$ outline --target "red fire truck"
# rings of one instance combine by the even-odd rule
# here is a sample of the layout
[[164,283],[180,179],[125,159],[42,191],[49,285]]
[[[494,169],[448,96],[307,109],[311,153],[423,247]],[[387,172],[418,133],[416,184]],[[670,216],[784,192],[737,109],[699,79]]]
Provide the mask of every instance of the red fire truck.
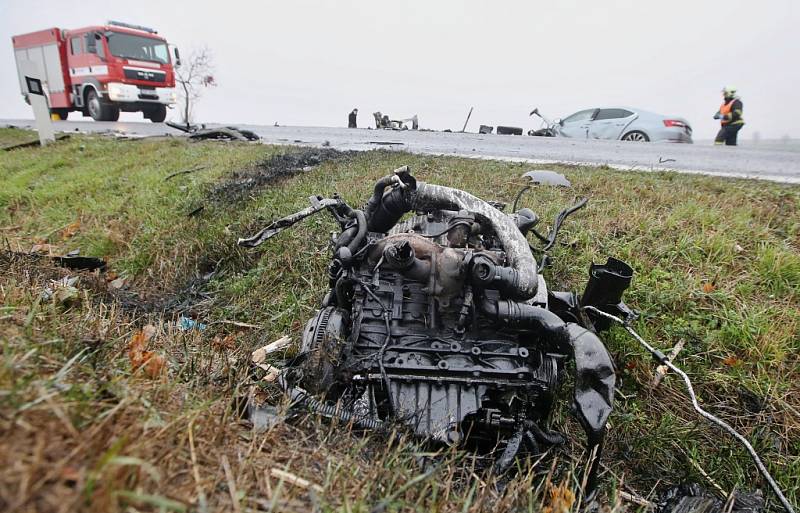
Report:
[[150,28],[110,21],[106,25],[70,30],[53,28],[12,37],[21,90],[27,102],[27,90],[19,63],[27,59],[36,62],[41,71],[51,114],[56,119],[66,119],[70,111],[78,111],[98,121],[117,121],[120,112],[142,112],[144,117],[154,122],[164,122],[167,107],[176,102],[174,68],[180,65],[178,50],[168,45],[167,41]]

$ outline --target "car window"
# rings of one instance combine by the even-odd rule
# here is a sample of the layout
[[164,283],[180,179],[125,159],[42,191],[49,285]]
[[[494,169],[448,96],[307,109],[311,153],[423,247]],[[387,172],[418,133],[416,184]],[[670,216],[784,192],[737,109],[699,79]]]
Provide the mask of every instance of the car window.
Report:
[[95,40],[94,33],[90,32],[85,34],[84,38],[85,40],[85,45],[86,53],[90,53],[97,54],[97,45]]
[[613,108],[611,109],[601,109],[595,118],[595,121],[601,120],[612,119],[625,118],[634,114],[632,112],[625,109]]
[[564,119],[563,118],[563,123],[572,123],[586,121],[591,119],[593,113],[594,113],[595,109],[589,109],[580,111],[573,114]]
[[73,55],[78,55],[82,53],[81,41],[80,37],[74,37],[70,39],[70,43],[71,53]]

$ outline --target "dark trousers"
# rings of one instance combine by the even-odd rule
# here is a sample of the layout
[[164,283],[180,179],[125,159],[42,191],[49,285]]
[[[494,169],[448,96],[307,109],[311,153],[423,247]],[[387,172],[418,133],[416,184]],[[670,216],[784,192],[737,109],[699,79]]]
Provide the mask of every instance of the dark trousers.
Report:
[[722,126],[715,139],[715,144],[722,144],[736,146],[737,144],[737,138],[739,130],[742,128],[743,124],[739,123],[735,124],[730,124]]

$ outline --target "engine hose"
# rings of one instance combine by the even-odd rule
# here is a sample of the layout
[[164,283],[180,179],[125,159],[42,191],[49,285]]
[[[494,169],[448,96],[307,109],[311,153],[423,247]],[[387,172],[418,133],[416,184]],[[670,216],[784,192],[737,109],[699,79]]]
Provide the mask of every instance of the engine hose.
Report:
[[352,254],[356,253],[366,236],[367,230],[367,224],[366,217],[363,211],[359,210],[352,210],[347,216],[355,219],[357,224],[348,228],[341,233],[336,240],[334,248],[334,255],[339,248],[346,246]]
[[704,418],[720,427],[727,432],[743,445],[750,455],[759,471],[768,483],[783,506],[787,513],[795,513],[794,508],[789,502],[753,447],[747,439],[726,422],[703,409],[699,404],[690,379],[685,372],[673,364],[666,355],[649,344],[621,319],[592,306],[584,306],[583,310],[588,310],[618,323],[654,357],[660,365],[665,365],[683,379],[695,410]]
[[347,246],[351,253],[351,254],[355,254],[362,244],[366,237],[367,231],[367,221],[364,212],[360,210],[354,210],[353,215],[357,222],[357,232]]
[[338,408],[334,405],[325,404],[317,400],[301,389],[294,387],[288,390],[293,403],[305,405],[313,412],[331,418],[336,418],[344,422],[352,422],[356,426],[365,429],[377,430],[383,426],[383,422],[379,420],[362,417],[344,409]]
[[530,421],[525,423],[526,429],[534,436],[537,441],[551,445],[561,445],[565,443],[565,437],[560,433],[543,430],[537,423]]

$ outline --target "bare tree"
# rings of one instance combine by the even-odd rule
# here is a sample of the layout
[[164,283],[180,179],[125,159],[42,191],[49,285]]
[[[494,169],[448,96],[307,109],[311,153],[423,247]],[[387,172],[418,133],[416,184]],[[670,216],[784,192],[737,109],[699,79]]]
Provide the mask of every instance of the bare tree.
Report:
[[176,82],[180,87],[180,93],[182,102],[181,119],[182,124],[190,125],[195,104],[201,96],[203,88],[217,86],[213,75],[214,69],[213,59],[210,51],[206,46],[191,51],[187,59],[182,59],[181,66],[175,69]]

